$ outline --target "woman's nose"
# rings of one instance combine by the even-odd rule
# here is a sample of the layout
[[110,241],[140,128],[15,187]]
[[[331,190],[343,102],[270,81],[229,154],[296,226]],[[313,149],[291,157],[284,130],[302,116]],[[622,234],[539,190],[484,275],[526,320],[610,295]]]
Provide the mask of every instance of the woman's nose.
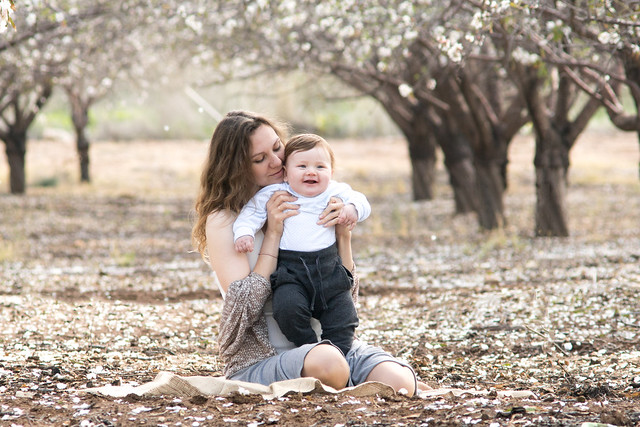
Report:
[[276,154],[272,154],[271,156],[270,163],[272,167],[278,167],[282,165],[282,160]]

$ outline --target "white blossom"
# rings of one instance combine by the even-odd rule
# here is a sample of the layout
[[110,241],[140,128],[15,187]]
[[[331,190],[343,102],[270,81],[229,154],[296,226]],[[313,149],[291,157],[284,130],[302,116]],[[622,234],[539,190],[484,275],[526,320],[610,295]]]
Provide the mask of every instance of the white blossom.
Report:
[[196,34],[200,34],[202,30],[202,23],[199,21],[197,19],[194,15],[189,15],[185,20],[185,24],[193,30]]
[[457,63],[461,61],[462,59],[463,46],[459,43],[455,43],[451,45],[451,47],[446,51],[447,55],[452,61]]
[[603,32],[598,35],[598,39],[600,43],[605,44],[609,44],[614,45],[620,42],[620,35],[617,33],[607,32]]
[[401,83],[403,84],[399,85],[398,90],[400,94],[403,98],[406,98],[413,94],[413,90],[411,86],[405,83]]
[[518,47],[512,52],[512,56],[515,61],[524,65],[530,65],[534,64],[540,60],[540,58],[537,54],[527,51],[520,47]]
[[472,29],[476,30],[480,30],[482,29],[484,25],[484,21],[485,17],[483,12],[479,11],[477,12],[476,12],[472,18],[470,25],[471,25]]
[[404,34],[404,39],[408,41],[411,41],[417,38],[418,36],[418,32],[412,29],[408,29]]
[[392,51],[389,47],[385,46],[381,46],[378,50],[378,55],[383,58],[391,57]]
[[338,35],[342,38],[349,38],[354,36],[355,34],[355,30],[353,26],[351,25],[346,25],[345,27],[341,28]]
[[25,23],[29,26],[32,26],[36,24],[37,20],[37,15],[34,13],[29,13],[25,19]]

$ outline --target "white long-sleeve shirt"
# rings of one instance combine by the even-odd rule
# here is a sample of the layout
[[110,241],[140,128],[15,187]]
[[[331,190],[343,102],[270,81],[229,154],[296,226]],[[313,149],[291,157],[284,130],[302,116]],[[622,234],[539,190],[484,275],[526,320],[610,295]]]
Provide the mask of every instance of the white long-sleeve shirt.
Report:
[[331,246],[335,241],[335,227],[326,227],[317,224],[320,213],[326,208],[331,197],[338,197],[346,204],[353,204],[358,214],[358,222],[362,221],[370,215],[371,207],[365,196],[354,190],[347,183],[340,183],[332,180],[324,192],[314,197],[301,196],[292,190],[288,183],[272,184],[261,189],[242,209],[233,225],[234,241],[242,236],[249,235],[255,237],[256,232],[262,228],[267,219],[266,203],[275,191],[284,190],[289,192],[298,198],[295,203],[300,205],[299,214],[286,219],[284,223],[284,229],[280,244],[280,249],[308,252],[316,251]]

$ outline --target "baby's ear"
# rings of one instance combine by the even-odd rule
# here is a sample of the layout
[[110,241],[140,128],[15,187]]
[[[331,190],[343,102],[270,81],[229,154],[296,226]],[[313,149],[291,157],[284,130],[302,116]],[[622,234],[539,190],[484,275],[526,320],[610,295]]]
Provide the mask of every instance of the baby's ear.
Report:
[[283,180],[284,182],[288,182],[287,179],[287,172],[286,167],[283,166]]

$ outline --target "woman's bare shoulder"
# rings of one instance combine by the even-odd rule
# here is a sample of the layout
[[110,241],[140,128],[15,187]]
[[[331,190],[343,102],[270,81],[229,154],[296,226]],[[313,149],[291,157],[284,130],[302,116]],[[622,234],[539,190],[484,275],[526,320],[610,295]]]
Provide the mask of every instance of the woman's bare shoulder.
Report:
[[236,217],[235,213],[228,211],[218,211],[210,214],[207,218],[206,230],[207,242],[207,247],[210,258],[213,262],[213,259],[227,258],[235,254],[233,234],[233,223]]
[[238,215],[228,210],[221,210],[219,211],[215,211],[208,215],[207,220],[207,229],[213,228],[217,229],[226,228],[231,227],[237,216]]
[[246,254],[237,252],[234,247],[233,230],[233,222],[237,215],[230,211],[219,211],[208,215],[206,228],[207,240],[207,248],[209,255],[211,267],[216,273],[222,290],[226,293],[231,283],[237,280],[243,279],[251,273],[249,262]]

